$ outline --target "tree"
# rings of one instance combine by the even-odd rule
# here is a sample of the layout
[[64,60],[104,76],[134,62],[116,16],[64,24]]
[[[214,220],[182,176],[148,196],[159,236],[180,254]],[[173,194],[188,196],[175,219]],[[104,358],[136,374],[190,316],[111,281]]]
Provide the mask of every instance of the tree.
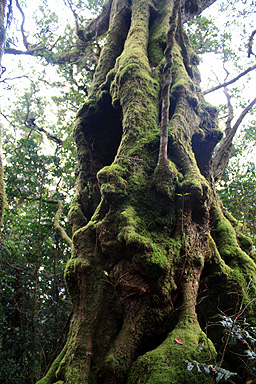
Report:
[[[75,193],[69,215],[73,225],[73,243],[72,256],[66,266],[65,277],[73,305],[73,318],[67,342],[45,377],[37,383],[144,383],[213,382],[213,378],[206,374],[212,372],[223,333],[203,330],[210,319],[222,312],[236,316],[245,314],[253,324],[256,267],[252,257],[252,244],[244,236],[236,231],[236,222],[221,205],[214,187],[214,174],[227,160],[221,143],[213,159],[213,152],[222,135],[217,124],[218,110],[205,102],[199,86],[198,60],[181,25],[210,5],[214,1],[157,1],[139,0],[127,1],[113,0],[106,3],[101,14],[84,29],[77,25],[78,46],[67,54],[51,54],[54,47],[30,46],[22,30],[28,54],[48,57],[51,62],[74,62],[79,66],[91,39],[98,38],[107,31],[87,100],[78,112],[74,132],[77,149],[78,164]],[[236,355],[225,353],[226,368],[235,370],[237,364]],[[193,363],[207,368],[202,372],[190,368]],[[242,307],[237,304],[238,297],[243,298]]]
[[[68,318],[71,310],[64,284],[63,273],[65,264],[68,259],[70,248],[62,242],[59,233],[59,221],[56,214],[58,199],[65,200],[65,186],[59,182],[65,175],[65,167],[60,167],[59,162],[63,153],[60,149],[52,156],[42,154],[42,143],[38,134],[34,133],[28,138],[22,138],[18,141],[13,140],[9,134],[8,146],[3,147],[8,151],[3,153],[5,160],[4,174],[7,200],[1,240],[0,257],[0,284],[1,288],[0,309],[0,321],[2,325],[0,335],[0,357],[3,362],[0,367],[0,381],[6,384],[13,383],[34,383],[44,374],[58,344],[62,345],[65,340],[67,327],[69,322]],[[51,182],[53,177],[58,178],[58,182],[54,191]],[[58,225],[53,226],[54,216]],[[69,191],[72,186],[68,185]],[[69,161],[69,172],[71,166]]]
[[[226,157],[218,158],[217,164],[212,161],[213,150],[222,137],[217,124],[217,109],[205,102],[199,87],[198,60],[182,28],[183,23],[210,5],[211,1],[198,2],[162,1],[152,3],[147,0],[129,2],[116,0],[107,2],[101,14],[84,30],[78,30],[81,42],[85,44],[87,40],[108,30],[105,42],[101,52],[88,99],[78,112],[74,132],[77,147],[78,165],[76,191],[69,215],[73,225],[73,245],[72,256],[66,267],[65,277],[73,304],[74,315],[66,345],[47,374],[39,383],[145,383],[212,382],[212,377],[187,368],[187,362],[195,361],[199,364],[215,364],[216,346],[221,342],[221,332],[205,334],[202,329],[209,320],[220,312],[236,311],[237,295],[242,297],[250,280],[251,285],[244,302],[251,322],[254,304],[249,302],[255,295],[255,264],[251,257],[251,242],[235,231],[236,222],[222,207],[215,190],[213,176],[215,169]],[[229,369],[236,366],[230,353],[226,358]],[[207,297],[198,304],[202,295]]]

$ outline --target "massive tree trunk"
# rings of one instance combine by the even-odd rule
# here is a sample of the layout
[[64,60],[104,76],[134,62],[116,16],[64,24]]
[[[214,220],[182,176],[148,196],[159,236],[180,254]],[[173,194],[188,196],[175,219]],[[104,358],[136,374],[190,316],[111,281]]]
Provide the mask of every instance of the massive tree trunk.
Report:
[[[74,314],[66,345],[48,373],[39,383],[77,384],[93,383],[112,384],[213,382],[213,378],[195,370],[188,372],[187,361],[195,361],[209,365],[215,363],[216,353],[214,345],[220,343],[221,334],[205,334],[203,330],[207,322],[221,310],[235,312],[237,297],[234,292],[242,295],[249,281],[253,281],[248,296],[255,295],[256,267],[249,255],[251,244],[235,232],[233,227],[236,223],[223,209],[214,188],[212,153],[221,136],[217,122],[217,109],[206,103],[200,91],[200,76],[197,69],[198,61],[183,31],[182,22],[208,6],[213,1],[186,1],[185,6],[178,0],[113,0],[106,15],[108,30],[88,99],[78,113],[74,133],[77,146],[78,160],[76,193],[70,213],[74,231],[72,256],[66,267],[65,276],[73,304]],[[202,291],[205,298],[197,305]]]

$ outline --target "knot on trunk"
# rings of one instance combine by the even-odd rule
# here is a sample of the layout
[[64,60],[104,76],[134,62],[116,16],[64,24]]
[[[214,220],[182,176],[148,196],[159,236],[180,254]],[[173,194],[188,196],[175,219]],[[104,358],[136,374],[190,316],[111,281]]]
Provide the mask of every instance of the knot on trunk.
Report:
[[136,295],[136,294],[141,296],[148,292],[150,292],[150,288],[144,278],[141,274],[136,267],[126,260],[122,260],[115,266],[111,274],[111,279],[115,285],[115,287],[121,290],[121,296],[125,298],[132,295]]

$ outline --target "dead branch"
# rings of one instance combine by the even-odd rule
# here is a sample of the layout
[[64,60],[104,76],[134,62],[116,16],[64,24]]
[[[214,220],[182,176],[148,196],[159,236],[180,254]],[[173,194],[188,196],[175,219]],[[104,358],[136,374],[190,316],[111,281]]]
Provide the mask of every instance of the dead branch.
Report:
[[237,76],[229,81],[225,82],[224,83],[214,87],[210,89],[203,92],[204,96],[205,95],[212,92],[224,87],[225,87],[235,82],[248,73],[253,70],[256,69],[256,64],[248,68],[244,71],[242,72]]
[[244,118],[247,114],[253,107],[256,103],[256,98],[254,98],[254,100],[245,108],[244,109],[229,132],[226,136],[223,142],[220,146],[213,158],[213,166],[214,178],[217,180],[223,172],[227,165],[230,158],[230,154],[231,152],[233,139],[238,129]]

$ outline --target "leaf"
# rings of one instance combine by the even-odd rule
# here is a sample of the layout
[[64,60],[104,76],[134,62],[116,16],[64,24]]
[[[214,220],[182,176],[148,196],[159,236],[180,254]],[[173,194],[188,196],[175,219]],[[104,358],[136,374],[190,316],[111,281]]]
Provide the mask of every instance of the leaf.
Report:
[[179,338],[175,338],[176,343],[183,345],[183,343]]

